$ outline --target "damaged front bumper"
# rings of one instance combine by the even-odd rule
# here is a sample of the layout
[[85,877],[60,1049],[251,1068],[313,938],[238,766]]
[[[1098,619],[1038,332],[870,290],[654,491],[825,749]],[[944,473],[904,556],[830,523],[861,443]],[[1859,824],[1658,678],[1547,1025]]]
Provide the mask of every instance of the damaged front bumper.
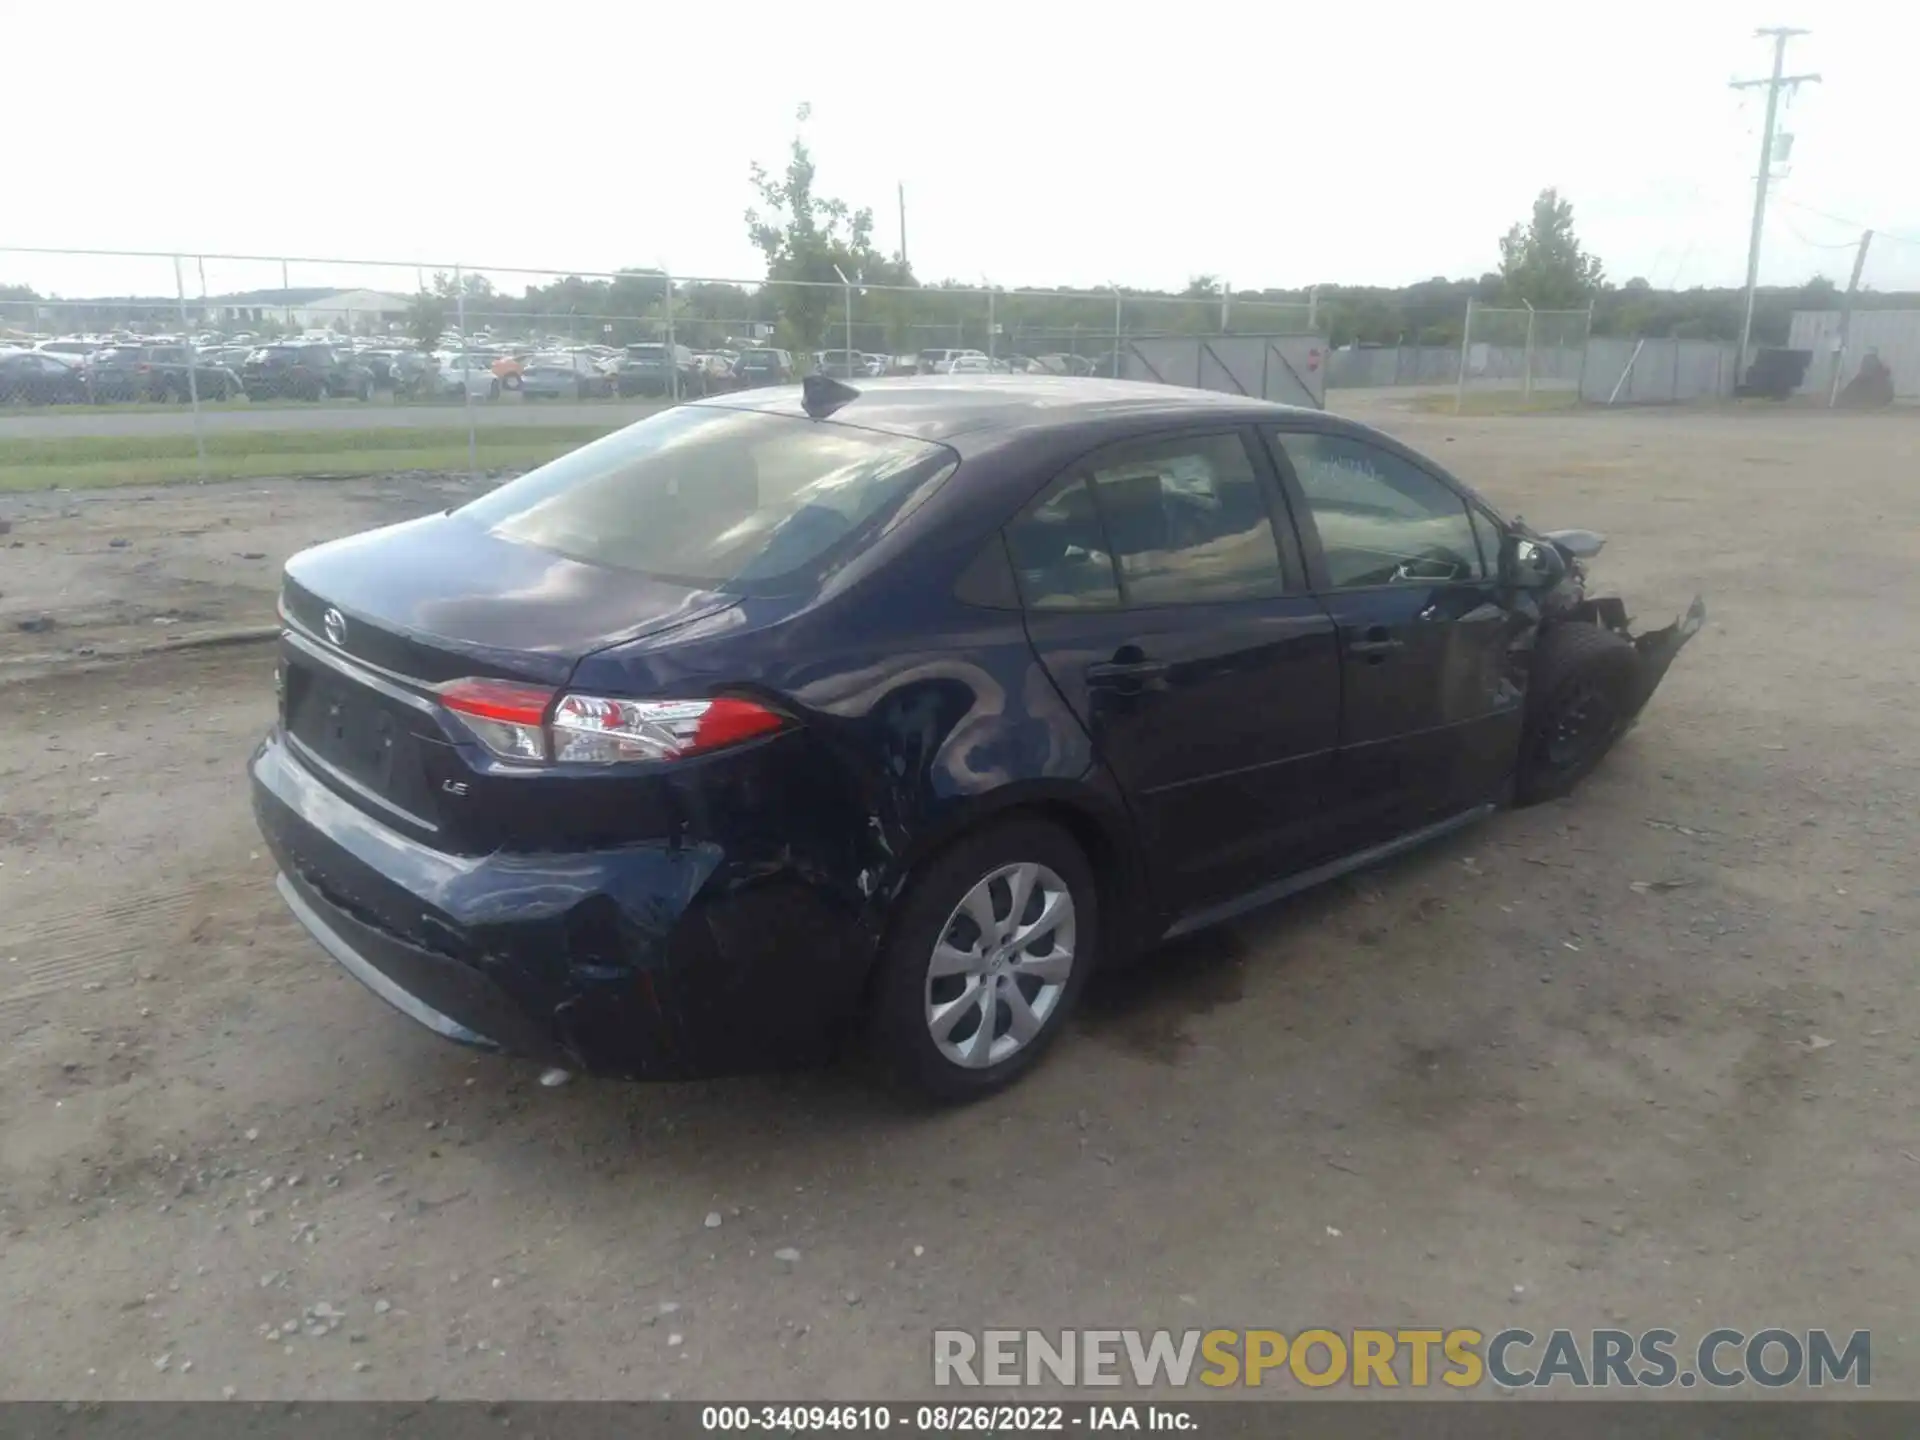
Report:
[[1585,599],[1573,610],[1573,617],[1601,625],[1631,641],[1641,660],[1640,687],[1632,708],[1633,715],[1637,716],[1659,685],[1682,648],[1705,625],[1706,613],[1703,597],[1696,594],[1686,612],[1674,622],[1657,630],[1635,635],[1622,600],[1611,596]]

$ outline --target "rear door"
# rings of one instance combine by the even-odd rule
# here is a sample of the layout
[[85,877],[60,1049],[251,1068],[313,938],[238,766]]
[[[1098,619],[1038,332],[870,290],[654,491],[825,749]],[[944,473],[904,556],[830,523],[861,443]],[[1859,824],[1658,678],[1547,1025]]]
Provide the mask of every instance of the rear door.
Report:
[[1496,526],[1484,515],[1477,527],[1470,501],[1450,483],[1402,451],[1360,437],[1304,427],[1270,430],[1315,590],[1338,626],[1343,702],[1330,812],[1339,814],[1347,848],[1373,844],[1492,799],[1511,772],[1519,741],[1526,672],[1514,648],[1529,626],[1507,606],[1497,581]]
[[1252,431],[1229,427],[1164,432],[1102,449],[1058,479],[1007,530],[1032,644],[1132,803],[1166,905],[1186,913],[1239,895],[1319,856],[1322,795],[1338,732],[1339,666],[1331,619],[1307,590],[1289,527],[1274,525],[1275,490]]

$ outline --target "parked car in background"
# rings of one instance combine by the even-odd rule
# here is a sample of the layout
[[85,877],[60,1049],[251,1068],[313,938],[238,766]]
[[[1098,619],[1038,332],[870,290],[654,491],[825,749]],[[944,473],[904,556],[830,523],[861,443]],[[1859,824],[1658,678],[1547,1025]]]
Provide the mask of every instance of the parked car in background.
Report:
[[957,375],[966,374],[1005,374],[1014,373],[1010,362],[991,357],[976,352],[957,354],[945,363],[941,373]]
[[838,378],[864,378],[879,373],[873,368],[872,358],[860,351],[845,349],[828,349],[816,353],[814,357],[816,371]]
[[705,374],[705,390],[710,394],[736,389],[738,382],[734,369],[734,358],[719,352],[708,352],[695,354],[695,363]]
[[434,366],[430,356],[419,351],[410,349],[394,351],[388,361],[389,381],[396,397],[402,399],[418,397],[424,393],[422,386],[425,377]]
[[104,348],[102,342],[87,339],[64,337],[40,342],[32,348],[44,353],[61,355],[76,359],[87,357]]
[[950,373],[953,362],[958,358],[964,356],[985,358],[984,352],[975,349],[959,348],[934,348],[920,351],[916,359],[917,372],[923,374],[939,374]]
[[789,384],[798,378],[792,355],[783,349],[771,348],[749,348],[741,351],[738,362],[733,369],[741,387]]
[[1076,354],[1052,353],[1036,357],[1034,362],[1042,373],[1071,376],[1090,376],[1096,367],[1093,361]]
[[591,356],[580,352],[543,352],[530,357],[517,377],[517,385],[526,400],[561,398],[582,399],[613,395],[614,380],[596,364]]
[[522,379],[528,359],[519,354],[508,353],[500,355],[494,359],[490,368],[493,375],[500,380],[502,387],[507,390],[521,389]]
[[374,382],[372,370],[346,351],[327,344],[300,341],[273,344],[256,349],[246,361],[242,376],[248,397],[253,400],[288,399],[317,402],[332,397],[347,397],[367,401],[373,398]]
[[393,364],[398,351],[391,349],[368,348],[357,352],[356,357],[360,363],[367,367],[372,376],[376,390],[394,388],[395,379],[393,371]]
[[188,348],[177,344],[125,344],[102,349],[87,358],[85,372],[94,400],[100,403],[140,401],[185,402],[196,395],[203,401],[225,401],[243,392],[242,378],[226,367],[195,358],[189,379]]
[[431,357],[433,363],[422,375],[416,386],[417,393],[433,398],[467,398],[496,399],[502,391],[502,383],[491,371],[492,356],[467,352],[438,352]]
[[91,398],[84,369],[76,357],[34,350],[0,351],[0,404],[11,403],[41,405],[84,403]]
[[257,347],[249,345],[234,345],[220,344],[197,350],[197,358],[204,363],[221,366],[239,375],[243,370],[246,361]]
[[676,343],[670,347],[662,343],[629,344],[614,373],[619,393],[622,397],[677,394],[681,396],[697,396],[706,393],[706,374],[696,363],[691,348]]

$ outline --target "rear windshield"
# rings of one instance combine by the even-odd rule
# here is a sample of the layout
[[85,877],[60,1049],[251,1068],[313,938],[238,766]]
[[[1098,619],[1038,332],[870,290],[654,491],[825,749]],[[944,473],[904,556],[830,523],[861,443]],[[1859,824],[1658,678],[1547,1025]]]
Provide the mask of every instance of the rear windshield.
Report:
[[596,564],[637,571],[712,589],[762,594],[792,588],[869,540],[916,488],[939,480],[957,463],[949,450],[934,444],[793,417],[690,405],[660,413],[531,472],[456,511],[506,538]]
[[753,349],[742,352],[741,358],[744,363],[765,364],[778,363],[781,357],[779,351],[764,349]]

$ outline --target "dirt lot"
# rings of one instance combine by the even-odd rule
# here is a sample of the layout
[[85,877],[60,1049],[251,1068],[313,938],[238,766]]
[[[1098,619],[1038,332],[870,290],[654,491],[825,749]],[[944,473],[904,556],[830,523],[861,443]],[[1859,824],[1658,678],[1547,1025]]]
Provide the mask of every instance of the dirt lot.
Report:
[[1464,420],[1383,410],[1378,418],[1540,524],[1588,524],[1612,535],[1598,575],[1658,620],[1703,589],[1714,615],[1624,747],[1572,801],[1501,817],[1418,856],[1279,908],[1097,984],[1078,1030],[1034,1078],[997,1102],[940,1115],[903,1112],[849,1071],[682,1086],[540,1085],[527,1067],[450,1048],[390,1012],[324,959],[282,910],[247,814],[241,765],[270,712],[269,660],[260,646],[100,661],[157,636],[266,620],[277,562],[308,541],[452,502],[464,487],[432,478],[4,498],[0,564],[0,862],[0,1291],[9,1301],[0,1390],[5,1396],[896,1396],[927,1392],[934,1325],[1521,1325],[1872,1328],[1876,1394],[1920,1395],[1920,1114],[1915,1105],[1920,516],[1912,463],[1920,426],[1902,417],[1675,413]]

